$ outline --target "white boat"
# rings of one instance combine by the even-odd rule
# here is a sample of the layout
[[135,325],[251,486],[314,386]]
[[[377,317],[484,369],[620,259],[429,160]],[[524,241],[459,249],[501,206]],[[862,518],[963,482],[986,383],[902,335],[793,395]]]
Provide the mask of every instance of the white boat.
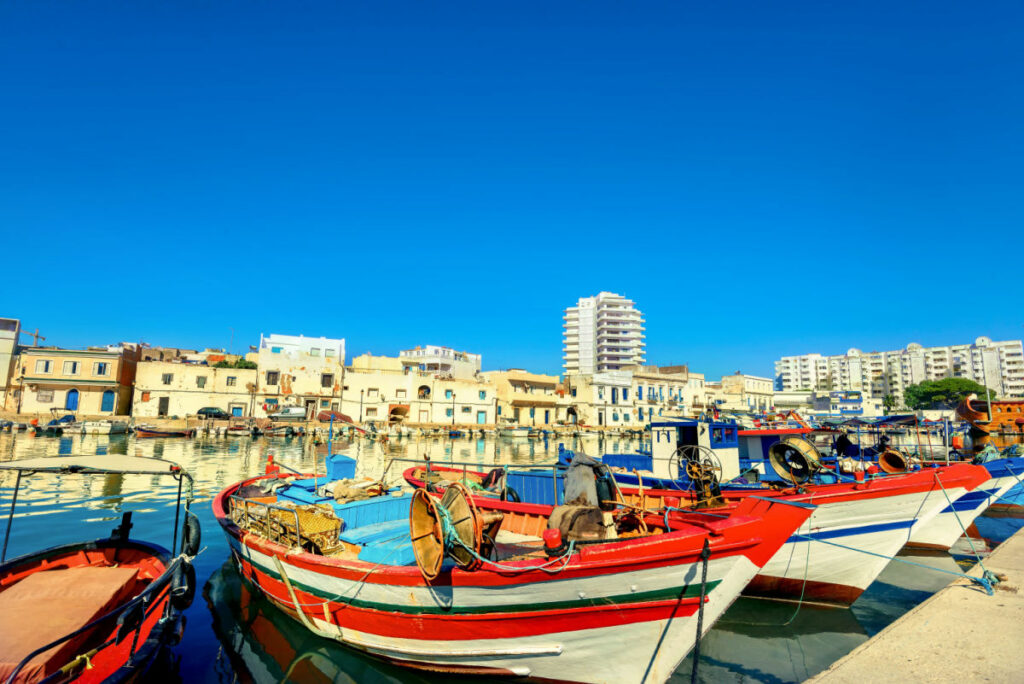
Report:
[[503,437],[522,438],[528,438],[530,434],[531,428],[524,426],[509,424],[511,425],[505,425],[498,428],[498,435]]
[[107,434],[124,434],[127,430],[128,424],[126,421],[112,420],[101,420],[99,421],[87,421],[83,423],[83,433],[100,435]]

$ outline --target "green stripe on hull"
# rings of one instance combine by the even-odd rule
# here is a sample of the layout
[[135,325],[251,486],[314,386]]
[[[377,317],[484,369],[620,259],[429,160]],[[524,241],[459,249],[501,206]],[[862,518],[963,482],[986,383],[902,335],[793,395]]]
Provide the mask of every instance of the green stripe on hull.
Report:
[[[702,586],[695,584],[649,591],[563,601],[470,607],[417,606],[390,604],[338,596],[326,596],[321,590],[302,583],[289,576],[289,580],[293,587],[326,601],[385,612],[394,612],[417,615],[470,615],[496,613],[519,613],[641,603],[647,602],[699,598]],[[262,572],[278,581],[283,581],[279,574],[249,560],[251,564]],[[705,594],[709,595],[722,580],[707,581]]]

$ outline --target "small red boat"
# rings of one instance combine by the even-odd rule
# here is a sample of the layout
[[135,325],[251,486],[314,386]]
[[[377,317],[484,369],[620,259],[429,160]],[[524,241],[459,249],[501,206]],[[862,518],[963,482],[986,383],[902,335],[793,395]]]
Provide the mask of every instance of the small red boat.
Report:
[[146,425],[140,425],[135,428],[136,437],[144,438],[157,437],[179,438],[188,437],[192,437],[195,433],[195,429],[191,428],[182,430],[162,430]]
[[[144,680],[151,666],[165,646],[179,642],[184,629],[183,612],[191,602],[195,589],[195,575],[190,562],[199,546],[198,520],[188,509],[190,494],[184,505],[185,528],[181,536],[181,552],[176,556],[162,546],[130,539],[131,513],[127,512],[108,538],[53,547],[4,562],[18,489],[16,485],[0,563],[0,682],[127,682]],[[0,470],[16,471],[18,486],[25,475],[40,473],[81,474],[140,474],[172,477],[179,482],[187,478],[191,492],[191,476],[175,464],[164,460],[127,456],[77,456],[27,459],[0,463]],[[179,514],[182,500],[179,488]]]

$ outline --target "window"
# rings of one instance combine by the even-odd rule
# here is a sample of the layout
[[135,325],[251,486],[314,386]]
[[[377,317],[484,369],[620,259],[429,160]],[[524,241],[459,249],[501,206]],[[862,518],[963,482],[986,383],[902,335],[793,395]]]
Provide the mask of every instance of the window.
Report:
[[237,380],[238,379],[234,376],[228,376],[226,379],[226,386],[236,386]]
[[629,401],[628,400],[629,392],[629,388],[623,388],[622,391],[622,398],[623,402]]
[[405,389],[397,389],[396,391],[395,398],[397,399],[402,398],[402,399],[406,398],[406,394],[407,394]]
[[536,417],[535,416],[535,408],[533,407],[532,406],[529,410],[529,416],[532,418]]
[[449,389],[445,391],[445,398],[448,399],[452,399],[453,395],[453,391]]
[[329,348],[325,349],[325,357],[330,358],[331,358],[335,357],[336,353],[337,352],[333,349]]
[[37,402],[42,403],[52,403],[53,399],[53,390],[49,389],[41,389],[37,391],[36,396]]
[[325,373],[321,375],[321,388],[332,388],[334,383],[334,374]]
[[379,394],[379,388],[369,388],[367,391],[367,399],[374,399],[378,398]]
[[278,404],[278,399],[276,398],[266,397],[264,401],[268,406],[272,406],[276,407]]
[[325,409],[329,408],[330,403],[329,400],[321,400],[320,403],[320,408]]
[[309,353],[310,356],[320,356],[320,348],[310,348]]
[[375,417],[377,414],[377,408],[373,407],[366,409],[366,416],[369,417]]
[[598,388],[598,399],[603,401],[604,397],[604,388],[600,386]]
[[465,406],[461,408],[462,413],[470,413],[471,411],[471,407],[467,406]]
[[105,362],[95,362],[93,369],[93,376],[105,376],[109,375],[109,363]]
[[453,416],[453,411],[451,408],[447,408],[449,409],[446,409],[446,416],[451,417]]
[[265,375],[266,385],[279,385],[280,372],[278,371],[266,371]]
[[151,393],[149,392],[142,392],[141,399],[141,401],[145,402],[149,401],[151,397]]
[[170,385],[173,380],[173,374],[167,373],[161,375],[161,380],[163,385]]
[[479,399],[481,400],[485,400],[486,398],[486,391],[481,390],[480,392],[479,390]]
[[38,373],[51,373],[52,369],[52,362],[48,360],[36,360],[35,371]]
[[278,354],[282,352],[282,348],[280,347],[271,347],[271,352],[275,354]]
[[201,389],[205,388],[207,380],[207,376],[196,376],[196,386]]
[[571,392],[571,396],[574,397],[578,396],[577,395],[577,390],[576,388],[572,388]]
[[79,371],[79,362],[71,361],[65,361],[63,365],[63,375],[77,375]]

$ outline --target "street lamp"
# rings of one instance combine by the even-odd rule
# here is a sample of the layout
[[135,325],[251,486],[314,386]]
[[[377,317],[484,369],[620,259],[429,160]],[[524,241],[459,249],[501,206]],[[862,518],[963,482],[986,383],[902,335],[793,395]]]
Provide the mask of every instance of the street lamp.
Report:
[[453,390],[452,395],[452,424],[454,427],[455,423],[455,402],[456,394]]
[[363,397],[364,389],[360,389],[360,397],[359,418],[359,422],[362,422],[363,418]]

